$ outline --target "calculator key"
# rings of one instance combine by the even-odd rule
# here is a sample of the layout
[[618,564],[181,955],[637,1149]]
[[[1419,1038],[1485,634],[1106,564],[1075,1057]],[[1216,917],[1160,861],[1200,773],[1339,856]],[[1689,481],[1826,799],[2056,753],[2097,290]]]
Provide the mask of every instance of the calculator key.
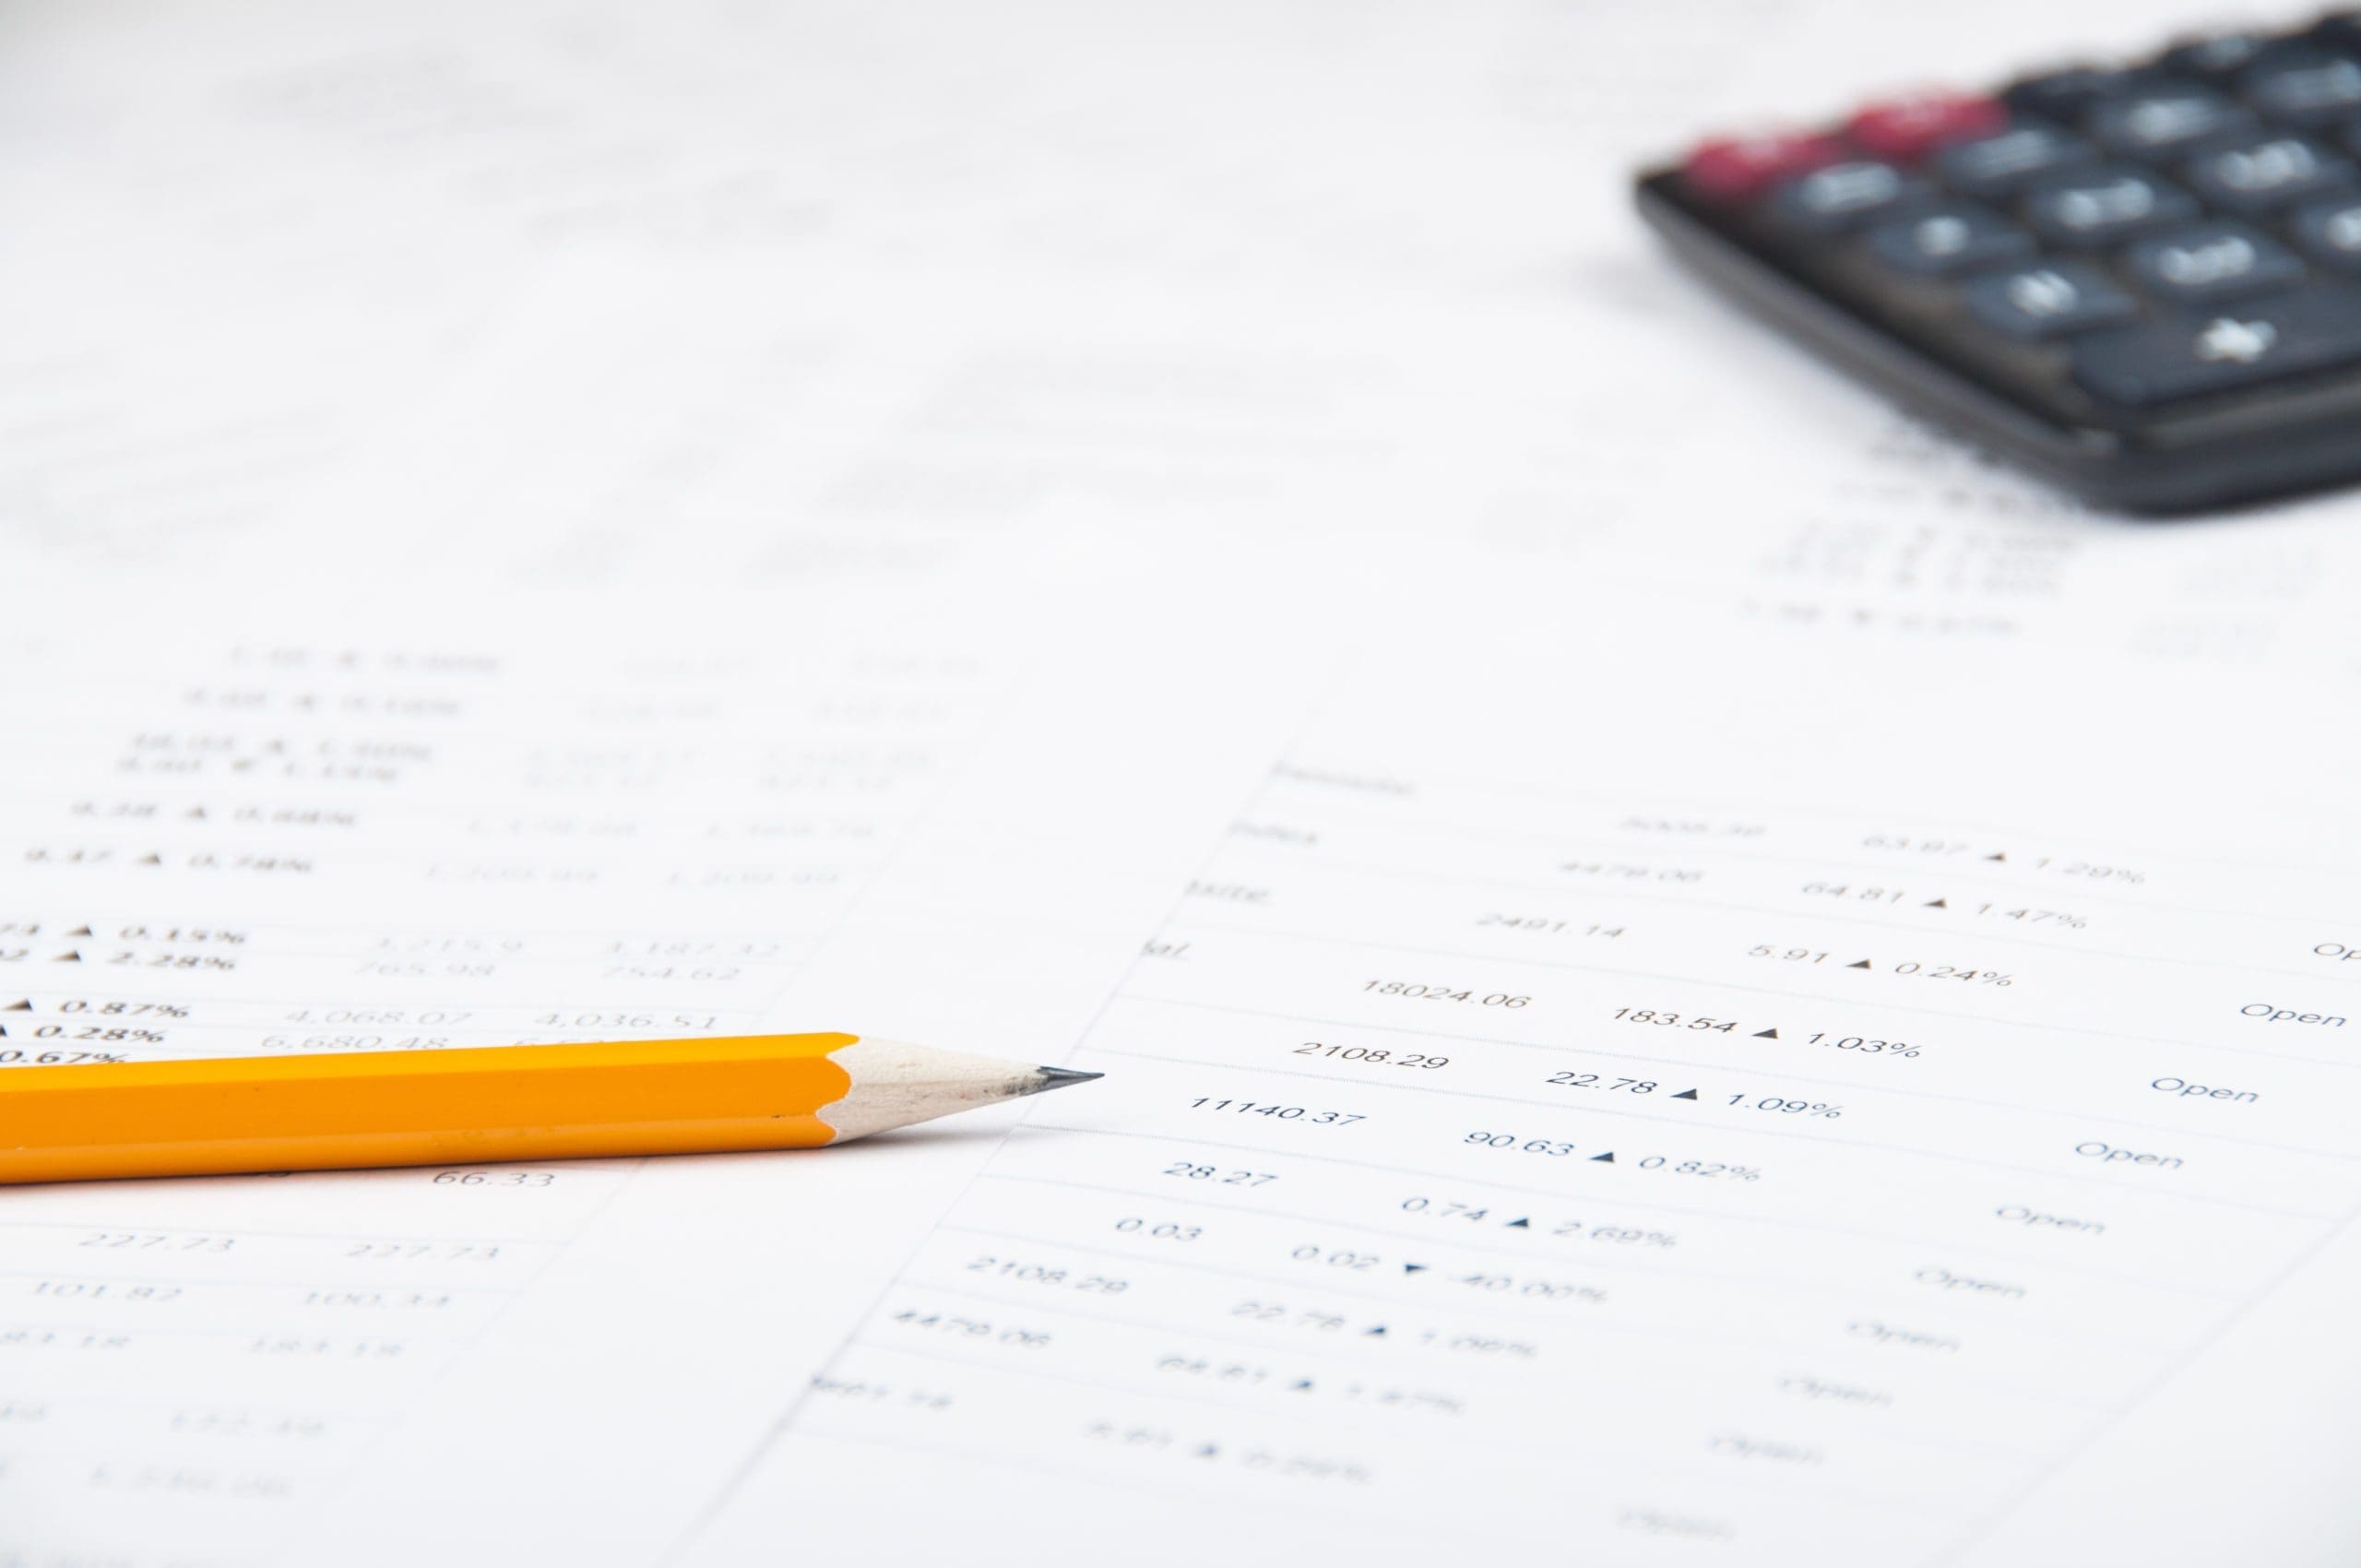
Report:
[[2137,409],[2260,385],[2290,374],[2361,362],[2361,294],[2337,286],[2316,286],[2215,314],[2156,321],[2083,338],[2072,348],[2072,374],[2087,392],[2106,401]]
[[2165,78],[2152,69],[2084,66],[2067,67],[2023,78],[2005,89],[2000,97],[2011,110],[2075,124],[2104,101],[2124,95]]
[[2254,122],[2251,111],[2211,89],[2194,85],[2155,88],[2104,101],[2092,110],[2087,126],[2094,138],[2114,152],[2137,158],[2159,158],[2178,155],[2213,137],[2246,128]]
[[2002,265],[2026,257],[2036,248],[2030,233],[1985,208],[1963,202],[1947,202],[1877,226],[1868,233],[1869,249],[1880,261],[1897,270],[1921,276],[1952,276]]
[[2038,233],[2057,243],[2075,246],[2109,245],[2196,218],[2200,210],[2194,199],[2177,186],[2142,171],[2116,166],[2062,177],[2038,185],[2024,200],[2024,216]]
[[1928,196],[1931,188],[1924,181],[1883,161],[1853,160],[1827,166],[1785,183],[1772,196],[1772,208],[1780,220],[1797,228],[1826,232],[1844,231],[1900,212]]
[[2096,268],[2082,262],[2057,260],[1973,279],[1964,285],[1964,293],[1969,310],[1984,324],[2010,337],[2028,340],[2054,339],[2129,320],[2139,313],[2136,301]]
[[2219,221],[2181,230],[2136,244],[2128,252],[2124,262],[2134,279],[2152,295],[2165,301],[2199,303],[2260,293],[2301,282],[2307,271],[2296,255],[2263,233],[2239,222]]
[[1874,157],[1896,162],[1912,162],[1948,144],[1992,135],[2006,128],[2010,119],[2007,109],[1996,100],[1982,96],[1935,90],[1864,106],[1848,123],[1847,131],[1853,143]]
[[1940,180],[1964,194],[1986,197],[2007,194],[2039,177],[2086,167],[2097,161],[2097,150],[2089,143],[2053,125],[2022,119],[2000,134],[1948,146],[1936,155],[1934,168]]
[[1778,182],[1837,161],[1845,153],[1841,142],[1826,135],[1768,134],[1760,136],[1720,137],[1703,142],[1692,150],[1683,167],[1684,182],[1703,194],[1718,199],[1735,201],[1750,199]]
[[2248,31],[2227,31],[2189,40],[2167,50],[2158,62],[2166,72],[2221,84],[2283,46],[2281,41],[2269,35]]
[[2361,168],[2312,139],[2292,133],[2244,137],[2204,151],[2183,170],[2186,182],[2201,199],[2252,217],[2360,182]]
[[2325,46],[2350,53],[2361,53],[2361,11],[2346,9],[2328,12],[2319,18],[2308,31],[2308,36]]
[[2308,126],[2329,125],[2361,114],[2361,62],[2341,54],[2309,49],[2299,52],[2290,51],[2259,64],[2241,75],[2237,86],[2247,101],[2269,118]]
[[2308,204],[2295,214],[2289,228],[2297,244],[2318,263],[2347,272],[2361,272],[2361,194]]

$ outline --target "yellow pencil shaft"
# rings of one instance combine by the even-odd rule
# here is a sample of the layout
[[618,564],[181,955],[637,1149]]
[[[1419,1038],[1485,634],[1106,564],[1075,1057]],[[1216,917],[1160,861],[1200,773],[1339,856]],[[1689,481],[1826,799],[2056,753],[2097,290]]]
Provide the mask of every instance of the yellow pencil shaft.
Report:
[[860,1037],[831,1033],[19,1068],[0,1070],[0,1183],[124,1177],[437,1164],[813,1146],[831,1142],[835,1131],[814,1113],[846,1096],[851,1077],[830,1055]]

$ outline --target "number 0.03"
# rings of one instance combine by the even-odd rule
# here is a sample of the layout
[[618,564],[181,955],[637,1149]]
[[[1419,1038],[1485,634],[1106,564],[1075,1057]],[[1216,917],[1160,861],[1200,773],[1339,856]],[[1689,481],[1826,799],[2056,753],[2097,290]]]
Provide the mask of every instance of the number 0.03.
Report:
[[1157,1222],[1136,1217],[1127,1217],[1117,1221],[1113,1228],[1119,1232],[1133,1235],[1145,1235],[1155,1239],[1187,1242],[1199,1239],[1203,1232],[1201,1227],[1175,1222]]

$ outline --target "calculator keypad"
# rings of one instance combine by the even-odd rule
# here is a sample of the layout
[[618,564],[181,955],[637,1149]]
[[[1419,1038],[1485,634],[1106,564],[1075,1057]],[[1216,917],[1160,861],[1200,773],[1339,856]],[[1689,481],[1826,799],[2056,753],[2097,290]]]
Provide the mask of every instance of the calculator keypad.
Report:
[[2024,218],[2045,239],[2059,246],[2082,249],[2112,246],[2197,217],[2201,210],[2194,197],[2160,176],[2126,165],[2112,165],[2058,177],[2035,188],[2025,200]]
[[2090,114],[2088,133],[2104,148],[2123,157],[2146,160],[2166,160],[2192,150],[2212,139],[2246,129],[2255,123],[2252,112],[2225,95],[2201,86],[2162,85],[2104,101]]
[[1869,105],[1856,113],[1845,127],[1851,143],[1880,159],[1908,163],[1954,142],[1987,137],[2008,129],[2008,110],[1995,99],[1966,95],[1930,93]]
[[2088,338],[2074,347],[2072,371],[2076,380],[2094,395],[2116,405],[2145,407],[2262,385],[2296,372],[2361,363],[2361,297],[2347,289],[2302,290],[2214,315],[2174,316]]
[[2077,332],[2130,320],[2139,315],[2139,303],[2106,275],[2082,262],[2058,260],[1974,279],[1965,285],[1964,297],[1969,309],[1988,327],[2014,339],[2035,340],[2062,338]]
[[1900,271],[1925,276],[1952,276],[1985,269],[2032,255],[2036,245],[2031,233],[1980,206],[1954,201],[1936,203],[1878,226],[1868,234],[1869,249],[1886,265]]
[[1878,160],[1854,160],[1829,165],[1786,182],[1774,191],[1772,200],[1773,212],[1781,222],[1795,229],[1829,233],[1861,228],[1872,220],[1902,213],[1932,194],[1928,183],[1891,163]]
[[2069,124],[2080,123],[2097,105],[2129,93],[2142,86],[2173,79],[2169,75],[2148,70],[2076,66],[2021,79],[2003,91],[2002,100],[2011,109]]
[[2284,46],[2266,35],[2242,31],[2229,31],[2194,39],[2167,49],[2159,59],[2159,66],[2169,76],[2222,84],[2272,52]]
[[2180,230],[2130,246],[2124,264],[2147,294],[2164,301],[2197,304],[2266,292],[2300,282],[2307,271],[2295,254],[2254,228],[2234,221],[2215,221]]
[[2258,134],[2233,138],[2197,156],[2183,172],[2186,185],[2206,203],[2252,218],[2361,181],[2354,162],[2310,137],[2293,132]]
[[1869,104],[1823,131],[1704,144],[1680,176],[1729,229],[1894,332],[1970,365],[1987,382],[2015,383],[2021,399],[2060,417],[2096,404],[2117,420],[2361,364],[2361,12],[2335,14],[2296,34],[2228,32],[2178,42],[2147,63],[2060,68],[2023,77],[1993,95],[1934,92]]
[[2097,161],[2099,155],[2094,145],[2056,126],[2022,117],[2010,128],[1994,135],[1963,141],[1943,148],[1933,160],[1937,177],[1952,188],[1980,199],[2005,196],[2037,180],[2082,169]]
[[2361,192],[2351,196],[2308,205],[2296,212],[2291,225],[2297,244],[2316,264],[2348,273],[2361,273]]
[[2264,59],[2242,75],[2238,84],[2243,94],[2263,114],[2279,122],[2310,127],[2333,127],[2361,114],[2361,62],[2317,49]]

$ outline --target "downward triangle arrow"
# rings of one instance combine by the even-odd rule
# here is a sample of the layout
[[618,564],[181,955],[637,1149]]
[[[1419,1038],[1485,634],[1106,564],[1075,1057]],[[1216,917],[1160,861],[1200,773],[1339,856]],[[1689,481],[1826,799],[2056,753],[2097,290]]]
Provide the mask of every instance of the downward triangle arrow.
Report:
[[1947,900],[1941,897],[1926,902],[1922,907],[1937,909],[1948,909]]
[[1869,960],[1863,959],[1845,966],[1850,968],[1869,969],[1873,967]]
[[1615,1162],[1615,1158],[1612,1152],[1608,1151],[1590,1158],[1595,1162]]
[[1699,1097],[1697,1091],[1693,1088],[1675,1094],[1672,1098],[1676,1099],[1696,1100]]
[[1780,1038],[1774,1027],[1757,1032],[1752,1038],[1774,1039]]

